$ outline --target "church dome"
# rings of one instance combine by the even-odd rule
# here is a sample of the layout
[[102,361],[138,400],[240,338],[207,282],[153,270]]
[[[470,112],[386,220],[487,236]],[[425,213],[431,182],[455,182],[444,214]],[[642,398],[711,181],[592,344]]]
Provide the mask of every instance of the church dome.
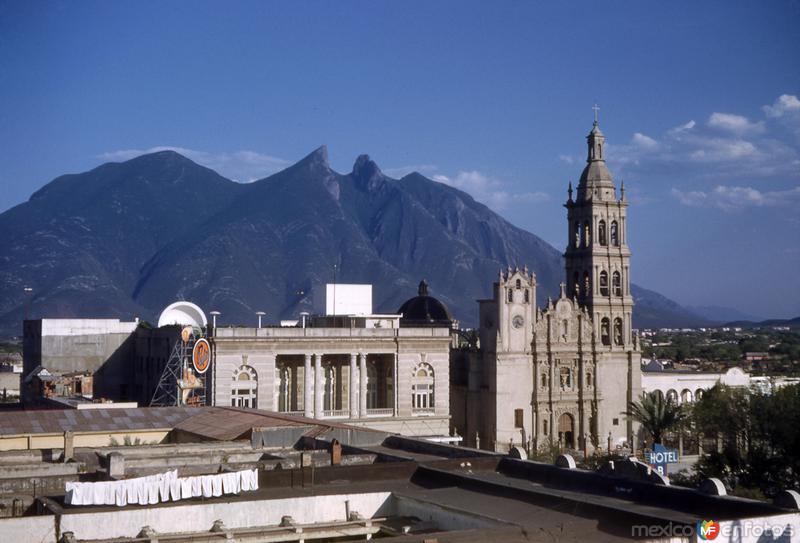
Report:
[[613,179],[611,174],[604,161],[596,160],[588,163],[584,169],[580,177],[579,186],[592,188],[597,187],[613,187]]
[[396,312],[403,315],[400,320],[401,326],[416,327],[436,327],[440,326],[451,327],[453,319],[448,309],[442,302],[428,294],[428,283],[424,280],[419,283],[418,296],[408,299]]

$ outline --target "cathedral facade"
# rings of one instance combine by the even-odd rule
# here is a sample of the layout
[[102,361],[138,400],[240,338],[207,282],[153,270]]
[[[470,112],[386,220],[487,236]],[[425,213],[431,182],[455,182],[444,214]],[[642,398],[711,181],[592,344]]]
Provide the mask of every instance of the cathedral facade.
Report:
[[565,276],[558,299],[549,301],[542,310],[536,306],[536,276],[526,269],[502,269],[489,300],[479,300],[479,326],[477,337],[451,353],[451,409],[453,430],[463,437],[465,445],[501,451],[520,444],[533,451],[544,444],[558,444],[564,448],[593,450],[633,443],[634,424],[624,416],[628,403],[641,395],[641,352],[632,328],[633,299],[630,290],[630,250],[627,244],[626,202],[623,185],[618,192],[604,159],[604,137],[596,120],[587,140],[587,163],[575,192],[570,182],[567,203],[568,242],[565,254]]

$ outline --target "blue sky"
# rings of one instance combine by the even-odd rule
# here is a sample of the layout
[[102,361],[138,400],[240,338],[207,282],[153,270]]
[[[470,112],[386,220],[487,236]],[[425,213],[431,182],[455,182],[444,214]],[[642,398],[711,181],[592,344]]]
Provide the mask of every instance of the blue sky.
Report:
[[108,160],[121,160],[160,146],[180,148],[192,158],[242,182],[272,174],[325,142],[334,168],[347,173],[358,154],[368,153],[386,172],[398,176],[413,169],[466,190],[516,224],[534,232],[561,249],[567,240],[563,204],[567,182],[580,177],[593,104],[597,100],[611,168],[617,180],[624,179],[632,202],[629,237],[634,253],[634,280],[686,304],[729,306],[763,317],[800,316],[800,55],[800,2],[742,2],[150,2],[0,2],[0,211],[13,207],[60,173],[84,171]]

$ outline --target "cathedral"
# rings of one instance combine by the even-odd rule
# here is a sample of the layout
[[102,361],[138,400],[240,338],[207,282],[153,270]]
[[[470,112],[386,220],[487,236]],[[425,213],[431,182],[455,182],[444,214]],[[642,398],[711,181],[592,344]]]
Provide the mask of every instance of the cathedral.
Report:
[[641,394],[641,354],[637,336],[632,331],[633,300],[630,290],[630,250],[627,243],[626,201],[623,184],[618,192],[604,158],[604,137],[596,119],[587,139],[587,162],[575,191],[570,182],[567,203],[568,242],[565,252],[565,277],[557,300],[549,300],[542,310],[536,304],[536,277],[526,269],[501,269],[491,299],[479,300],[479,325],[476,338],[468,338],[451,356],[451,428],[464,438],[464,445],[503,452],[516,445],[533,451],[546,444],[587,451],[634,444],[634,423],[624,415],[628,404]]

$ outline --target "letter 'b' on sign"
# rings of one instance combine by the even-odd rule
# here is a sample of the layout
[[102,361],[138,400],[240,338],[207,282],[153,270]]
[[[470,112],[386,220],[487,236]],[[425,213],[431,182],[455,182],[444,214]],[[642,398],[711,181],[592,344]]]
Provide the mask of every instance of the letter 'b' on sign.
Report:
[[206,372],[210,365],[211,356],[210,351],[210,344],[205,338],[200,338],[194,345],[192,353],[192,362],[195,370],[198,374],[202,374]]

